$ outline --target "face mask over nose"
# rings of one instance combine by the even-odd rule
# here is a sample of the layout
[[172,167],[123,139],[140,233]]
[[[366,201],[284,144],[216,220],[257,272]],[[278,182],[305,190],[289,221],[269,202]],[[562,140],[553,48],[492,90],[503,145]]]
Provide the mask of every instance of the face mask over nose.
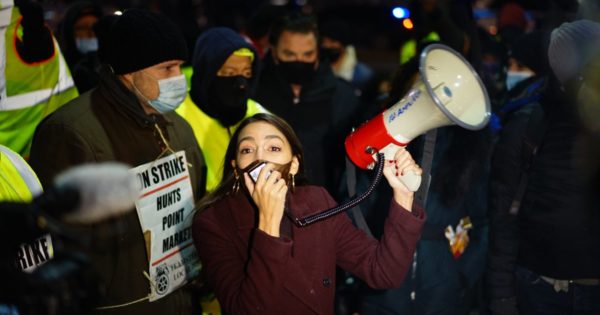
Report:
[[508,71],[506,79],[506,84],[507,90],[511,90],[512,89],[519,83],[533,76],[533,73],[529,72],[519,71]]
[[296,61],[287,62],[279,61],[277,67],[279,72],[289,83],[294,84],[303,85],[311,81],[316,73],[315,68],[316,62],[309,62],[311,63]]
[[187,82],[184,75],[182,73],[181,75],[165,79],[158,80],[159,94],[157,98],[153,100],[148,99],[139,91],[135,85],[132,85],[142,97],[147,100],[148,104],[158,112],[162,114],[171,112],[178,108],[185,98],[187,93]]
[[75,41],[77,49],[80,53],[85,54],[92,52],[96,52],[98,49],[98,39],[94,37],[95,38],[76,38]]

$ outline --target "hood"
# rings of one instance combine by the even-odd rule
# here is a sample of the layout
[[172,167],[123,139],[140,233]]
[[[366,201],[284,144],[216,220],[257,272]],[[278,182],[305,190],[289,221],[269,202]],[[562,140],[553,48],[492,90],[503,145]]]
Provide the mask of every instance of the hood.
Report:
[[254,90],[257,80],[259,69],[259,56],[255,48],[240,35],[229,28],[221,27],[216,27],[205,31],[198,39],[195,46],[192,62],[193,72],[191,79],[191,88],[190,95],[195,104],[206,112],[206,108],[202,107],[207,103],[209,89],[220,68],[231,54],[235,51],[241,48],[248,48],[254,53],[255,57],[252,64],[252,77],[249,81],[249,87],[251,92]]
[[100,18],[102,14],[101,8],[91,2],[85,1],[77,1],[70,5],[66,10],[63,18],[58,26],[60,43],[61,43],[61,49],[66,60],[70,65],[75,63],[83,56],[77,49],[74,36],[74,24],[79,17],[90,14]]

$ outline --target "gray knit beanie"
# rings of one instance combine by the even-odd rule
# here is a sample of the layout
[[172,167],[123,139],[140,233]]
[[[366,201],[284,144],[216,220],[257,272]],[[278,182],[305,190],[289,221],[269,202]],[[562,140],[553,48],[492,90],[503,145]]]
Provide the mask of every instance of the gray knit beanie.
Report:
[[579,0],[579,7],[577,13],[578,19],[585,19],[595,21],[600,21],[600,0]]
[[552,31],[550,41],[548,52],[550,67],[560,82],[565,83],[579,75],[584,68],[600,51],[600,24],[587,20],[579,20],[569,23],[564,23],[559,27]]

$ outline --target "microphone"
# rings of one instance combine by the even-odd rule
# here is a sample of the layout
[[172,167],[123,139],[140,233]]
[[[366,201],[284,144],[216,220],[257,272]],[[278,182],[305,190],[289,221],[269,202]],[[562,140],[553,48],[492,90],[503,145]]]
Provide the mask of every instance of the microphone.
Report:
[[130,171],[130,167],[121,163],[107,162],[98,164],[86,164],[72,168],[60,174],[55,178],[53,187],[41,196],[39,202],[34,202],[46,212],[55,214],[65,222],[77,224],[91,224],[124,214],[132,210],[137,199],[141,192],[141,184],[135,175]]

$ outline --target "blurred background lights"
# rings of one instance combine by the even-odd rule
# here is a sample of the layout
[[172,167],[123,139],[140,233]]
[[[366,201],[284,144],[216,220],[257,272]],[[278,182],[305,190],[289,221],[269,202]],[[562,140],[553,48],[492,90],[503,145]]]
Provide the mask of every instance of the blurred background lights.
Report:
[[395,7],[394,7],[392,11],[392,15],[397,19],[404,19],[409,17],[410,15],[410,11],[407,9],[403,7],[399,6]]

